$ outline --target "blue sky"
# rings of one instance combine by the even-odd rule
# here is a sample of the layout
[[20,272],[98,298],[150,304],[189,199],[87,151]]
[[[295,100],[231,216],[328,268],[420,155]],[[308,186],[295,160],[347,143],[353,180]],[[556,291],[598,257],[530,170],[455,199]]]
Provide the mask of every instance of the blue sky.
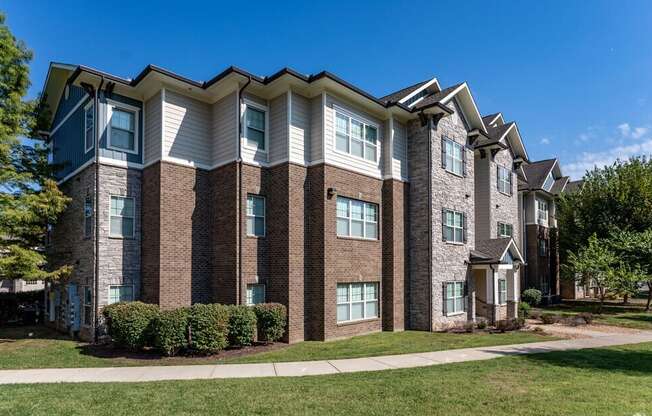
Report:
[[150,62],[196,80],[206,80],[232,64],[265,76],[287,65],[306,74],[326,69],[371,93],[379,96],[435,75],[443,86],[467,80],[482,114],[502,111],[507,119],[517,121],[532,160],[559,156],[564,172],[578,179],[586,168],[639,154],[652,154],[652,1],[542,1],[516,2],[462,1],[286,2],[160,1],[156,3],[134,2],[114,8],[105,2],[39,1],[6,1],[1,7],[13,32],[34,51],[31,96],[41,90],[49,61],[83,64],[131,78]]

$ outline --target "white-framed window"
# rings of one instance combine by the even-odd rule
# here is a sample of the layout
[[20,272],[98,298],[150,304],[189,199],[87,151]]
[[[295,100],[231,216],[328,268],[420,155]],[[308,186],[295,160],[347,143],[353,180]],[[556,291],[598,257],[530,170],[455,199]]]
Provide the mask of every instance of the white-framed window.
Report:
[[379,316],[379,301],[378,283],[339,283],[337,286],[337,323],[376,318]]
[[93,220],[93,199],[91,195],[86,195],[84,202],[84,238],[88,238],[92,236],[93,223],[92,218]]
[[337,201],[336,213],[337,221],[337,235],[343,237],[351,237],[369,239],[374,240],[378,239],[378,204],[365,202],[338,196]]
[[111,196],[110,215],[110,237],[132,238],[134,235],[135,201],[133,197]]
[[138,154],[138,119],[139,109],[128,105],[107,100],[107,126],[108,148],[122,152]]
[[497,233],[498,237],[512,237],[513,235],[513,228],[512,224],[503,223],[498,221],[497,226]]
[[86,153],[93,149],[95,140],[94,129],[94,124],[95,112],[94,101],[90,101],[84,108],[84,148]]
[[449,209],[443,209],[442,214],[442,225],[443,241],[457,243],[464,243],[466,239],[465,225],[466,219],[464,213]]
[[537,223],[541,225],[548,226],[548,202],[542,199],[538,198],[536,200],[536,213]]
[[266,225],[265,222],[265,198],[261,196],[250,194],[247,195],[246,216],[246,231],[248,236],[264,237]]
[[253,305],[263,303],[265,303],[265,284],[247,284],[246,301],[246,305]]
[[498,191],[504,194],[512,195],[512,171],[502,166],[498,165],[497,168],[497,183]]
[[369,123],[349,115],[341,111],[335,111],[336,120],[335,145],[336,150],[371,162],[377,162],[378,158],[378,126]]
[[92,292],[90,286],[82,286],[82,305],[83,309],[82,316],[82,324],[89,327],[92,323]]
[[506,279],[502,278],[501,278],[499,279],[498,280],[498,305],[502,305],[506,304],[507,296],[507,283]]
[[111,304],[121,302],[130,302],[134,300],[133,295],[133,285],[113,285],[109,287],[109,295],[108,304]]
[[39,280],[27,280],[23,282],[26,284],[24,285],[36,285],[41,283],[41,281]]
[[264,106],[259,106],[252,102],[246,101],[244,115],[243,114],[244,122],[244,142],[247,147],[251,147],[261,152],[267,152],[267,133],[268,127],[267,110]]
[[554,184],[554,178],[552,174],[553,173],[548,173],[548,174],[542,188],[546,191],[548,191],[549,192]]
[[442,167],[449,172],[459,176],[463,176],[465,172],[464,165],[465,159],[464,150],[464,146],[448,138],[442,138]]
[[459,314],[463,313],[465,309],[464,294],[464,290],[465,282],[446,282],[444,285],[444,314],[447,316]]

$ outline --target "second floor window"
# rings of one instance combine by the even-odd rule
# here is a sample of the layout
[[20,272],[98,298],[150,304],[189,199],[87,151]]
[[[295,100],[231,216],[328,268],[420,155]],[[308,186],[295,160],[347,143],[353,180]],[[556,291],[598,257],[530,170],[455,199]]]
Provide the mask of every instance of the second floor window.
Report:
[[538,224],[548,226],[548,203],[541,199],[536,199],[536,218]]
[[505,194],[512,195],[512,175],[510,170],[502,166],[497,166],[497,183],[498,191]]
[[247,146],[253,147],[261,151],[266,151],[266,142],[265,138],[266,134],[266,112],[248,105],[245,112],[245,123],[246,129],[245,134],[245,138]]
[[84,109],[84,145],[85,153],[93,149],[95,140],[94,135],[94,104],[92,100]]
[[353,237],[371,239],[378,239],[378,205],[342,197],[337,197],[337,206],[336,210],[337,222],[337,235],[345,237]]
[[336,150],[373,162],[378,161],[378,129],[374,126],[340,112],[336,112],[336,133],[335,144]]
[[247,235],[252,236],[261,237],[265,236],[265,197],[250,194],[247,196],[246,217]]
[[447,171],[459,176],[465,176],[465,169],[464,165],[465,159],[464,146],[448,138],[444,138],[442,141],[442,167]]
[[93,215],[93,203],[92,196],[86,195],[84,203],[84,237],[91,237],[92,233],[93,225],[92,221]]
[[111,107],[109,127],[109,147],[118,150],[132,153],[136,153],[136,112],[121,108],[115,107]]
[[444,209],[442,212],[443,240],[444,242],[462,243],[466,242],[466,217],[464,213],[448,209]]
[[513,235],[513,228],[512,224],[503,223],[498,221],[497,232],[498,237],[512,237]]
[[111,196],[110,219],[110,236],[114,237],[131,238],[134,236],[134,219],[135,215],[134,202],[134,198],[115,196]]

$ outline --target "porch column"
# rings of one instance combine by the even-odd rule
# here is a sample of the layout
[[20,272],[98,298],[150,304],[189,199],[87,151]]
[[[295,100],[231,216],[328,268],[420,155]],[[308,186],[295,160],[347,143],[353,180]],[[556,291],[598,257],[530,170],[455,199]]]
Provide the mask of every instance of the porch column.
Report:
[[518,317],[519,288],[519,275],[518,270],[512,269],[507,271],[506,275],[507,285],[507,318],[514,318]]
[[492,324],[496,322],[497,310],[496,312],[497,305],[496,305],[498,285],[497,284],[497,277],[494,269],[490,266],[486,271],[486,300],[488,312],[488,319]]

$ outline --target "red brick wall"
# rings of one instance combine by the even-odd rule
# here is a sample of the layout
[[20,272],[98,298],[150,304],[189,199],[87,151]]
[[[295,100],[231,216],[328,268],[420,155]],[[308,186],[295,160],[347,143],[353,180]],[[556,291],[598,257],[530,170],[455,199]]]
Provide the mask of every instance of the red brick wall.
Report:
[[383,182],[382,194],[383,200],[382,214],[383,234],[383,252],[382,307],[383,329],[389,331],[403,330],[405,326],[405,283],[407,279],[406,249],[407,249],[405,232],[407,228],[405,210],[407,206],[409,184],[391,179]]
[[142,185],[142,228],[141,256],[142,301],[149,303],[158,303],[160,299],[160,216],[160,178],[161,165],[160,162],[144,168],[142,176],[143,180]]

